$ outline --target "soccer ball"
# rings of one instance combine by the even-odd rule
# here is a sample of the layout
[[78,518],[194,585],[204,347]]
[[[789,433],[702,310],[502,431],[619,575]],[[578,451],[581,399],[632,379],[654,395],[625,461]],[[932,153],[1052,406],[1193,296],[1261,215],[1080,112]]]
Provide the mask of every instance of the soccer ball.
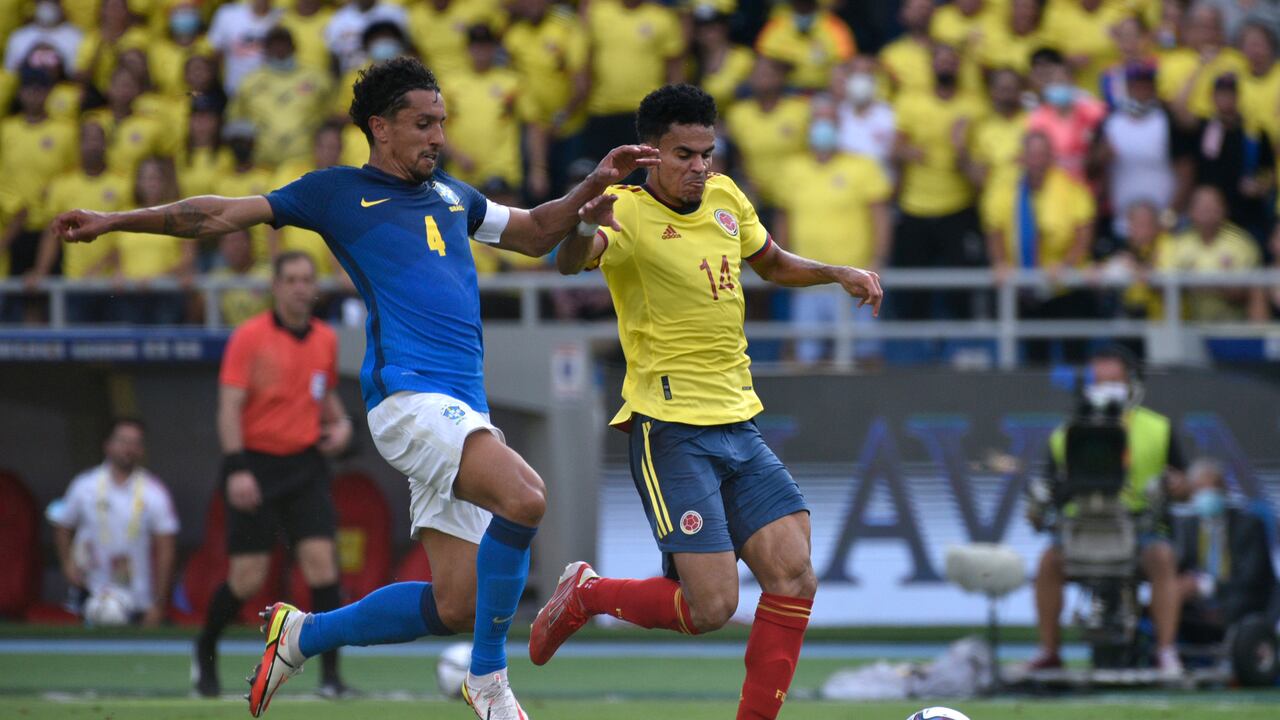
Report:
[[438,659],[436,667],[436,677],[439,690],[445,696],[451,698],[458,698],[462,696],[462,688],[470,668],[472,644],[460,642],[450,645],[443,651]]
[[87,624],[94,626],[120,626],[128,624],[132,610],[132,600],[127,591],[114,585],[106,585],[91,595],[84,605],[84,618]]
[[970,720],[966,715],[956,710],[946,707],[937,706],[925,708],[911,715],[907,720]]

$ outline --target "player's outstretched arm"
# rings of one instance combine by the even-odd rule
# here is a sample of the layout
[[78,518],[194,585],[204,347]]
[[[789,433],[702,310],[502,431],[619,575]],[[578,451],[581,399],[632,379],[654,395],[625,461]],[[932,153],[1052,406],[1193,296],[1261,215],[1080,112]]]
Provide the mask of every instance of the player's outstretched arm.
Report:
[[50,227],[58,238],[70,242],[90,242],[106,232],[125,231],[159,234],[191,238],[219,235],[271,221],[273,216],[272,208],[264,196],[230,198],[218,196],[195,196],[164,205],[122,212],[105,213],[80,209],[68,211],[57,216]]
[[601,226],[607,226],[621,233],[621,227],[613,215],[613,206],[617,199],[617,194],[604,194],[592,199],[578,211],[580,222],[574,229],[570,231],[561,244],[556,256],[557,268],[561,274],[568,275],[576,274],[589,267],[594,267],[607,247],[607,239],[597,230]]
[[775,243],[771,243],[769,248],[755,259],[749,261],[756,273],[766,280],[785,287],[805,287],[824,284],[837,283],[850,295],[860,299],[859,307],[871,304],[874,316],[878,315],[883,296],[878,273],[847,266],[828,265],[799,256],[782,249]]
[[539,205],[531,210],[512,209],[510,218],[496,247],[535,257],[542,257],[554,249],[579,222],[578,210],[600,194],[610,185],[620,181],[637,169],[656,166],[659,162],[658,149],[645,145],[627,145],[614,148],[585,180],[563,197]]

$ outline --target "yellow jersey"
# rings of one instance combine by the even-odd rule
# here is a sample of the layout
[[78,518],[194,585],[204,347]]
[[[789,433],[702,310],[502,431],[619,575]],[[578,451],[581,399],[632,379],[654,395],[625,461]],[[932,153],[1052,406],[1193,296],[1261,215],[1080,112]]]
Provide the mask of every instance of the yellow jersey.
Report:
[[119,254],[119,272],[124,278],[133,280],[150,279],[169,275],[175,272],[182,259],[183,244],[195,241],[162,235],[132,232],[116,232],[111,235]]
[[407,10],[409,37],[418,50],[422,53],[424,62],[440,80],[446,80],[455,74],[466,70],[470,66],[467,35],[469,27],[479,24],[486,24],[498,30],[505,20],[497,2],[493,0],[454,0],[442,11],[438,11],[431,2],[403,3]]
[[1133,12],[1125,3],[1105,2],[1092,12],[1088,12],[1075,0],[1068,2],[1051,2],[1046,9],[1042,24],[1052,45],[1066,57],[1087,56],[1089,63],[1076,72],[1075,79],[1078,86],[1095,95],[1100,94],[1100,77],[1105,70],[1120,61],[1120,53],[1113,39],[1112,28],[1126,18],[1133,16]]
[[[212,189],[213,194],[228,197],[240,197],[258,195],[264,195],[273,189],[274,174],[266,168],[255,166],[243,172],[233,171],[216,179]],[[260,224],[248,229],[253,242],[254,256],[258,261],[269,257],[269,249],[267,237],[267,225]]]
[[953,3],[936,8],[930,23],[929,34],[935,41],[951,46],[962,52],[980,45],[998,31],[995,26],[999,24],[1000,18],[993,14],[989,6],[985,6],[976,14],[972,16],[965,15]]
[[974,199],[974,189],[960,168],[952,136],[952,127],[958,120],[968,120],[970,133],[985,114],[985,107],[975,99],[958,93],[950,99],[945,100],[930,92],[900,97],[895,106],[899,131],[925,155],[922,160],[906,163],[902,172],[899,203],[904,212],[915,216],[937,217],[957,212],[971,205]]
[[[46,204],[41,221],[45,225],[59,213],[74,208],[89,208],[104,212],[114,212],[130,208],[133,204],[131,179],[108,171],[92,177],[80,170],[61,175],[52,181],[47,191]],[[74,279],[88,276],[91,269],[102,264],[115,248],[112,239],[110,235],[91,243],[62,243],[62,271],[65,278]]]
[[1026,34],[1016,34],[1004,24],[994,24],[989,27],[990,33],[983,35],[977,46],[976,57],[982,66],[992,69],[1011,69],[1024,76],[1029,72],[1031,55],[1040,48],[1049,47],[1051,43],[1042,23],[1040,27]]
[[972,159],[987,168],[986,187],[993,187],[1005,173],[1016,172],[1022,148],[1027,122],[1027,113],[1019,111],[1012,118],[994,112],[977,122],[972,129],[969,146],[969,152]]
[[74,122],[78,122],[83,93],[81,86],[70,82],[60,82],[52,88],[45,104],[46,113],[53,119],[66,120]]
[[[271,295],[269,290],[260,290],[245,288],[238,288],[222,291],[220,301],[221,319],[224,325],[235,327],[252,317],[271,307]],[[218,279],[257,279],[269,281],[273,277],[270,263],[262,261],[256,263],[243,273],[238,273],[226,267],[220,268],[211,273],[212,277]]]
[[273,166],[285,162],[309,157],[312,151],[314,133],[324,121],[328,107],[331,84],[327,73],[307,67],[300,66],[288,72],[280,72],[264,67],[254,70],[244,77],[237,93],[228,110],[229,118],[251,121],[257,130],[255,157],[258,162]]
[[776,205],[781,201],[781,188],[777,170],[789,159],[807,151],[807,135],[811,111],[808,101],[800,97],[783,97],[771,109],[765,110],[755,98],[747,99],[734,104],[725,115],[725,122],[728,133],[743,159],[747,176],[765,204]]
[[749,47],[733,45],[729,48],[720,66],[713,71],[704,73],[699,84],[706,92],[712,96],[721,112],[725,112],[735,102],[737,89],[746,82],[752,70],[756,55]]
[[148,156],[170,156],[174,155],[173,137],[160,118],[135,112],[118,121],[107,107],[85,113],[85,119],[100,124],[105,132],[107,141],[106,160],[108,168],[112,171],[132,178],[139,163]]
[[1247,126],[1253,131],[1270,133],[1273,138],[1280,127],[1280,62],[1271,66],[1267,72],[1259,76],[1249,72],[1238,76],[1240,89],[1239,98],[1240,110],[1245,119]]
[[[4,187],[0,187],[0,228],[6,227],[23,208],[23,202],[18,196]],[[8,277],[10,268],[10,252],[0,252],[0,277]]]
[[78,129],[69,121],[49,119],[32,124],[19,115],[0,121],[0,185],[6,186],[29,211],[24,228],[29,231],[42,229],[43,188],[55,177],[74,168],[78,158]]
[[810,259],[829,264],[866,267],[874,262],[875,240],[870,208],[874,204],[888,201],[893,187],[878,162],[868,156],[843,153],[837,154],[824,163],[806,153],[789,161],[781,168],[781,178],[786,191],[780,205],[787,213],[789,250]]
[[[1064,262],[1074,243],[1078,229],[1093,223],[1096,216],[1095,202],[1088,188],[1059,168],[1051,168],[1040,188],[1032,193],[1032,203],[1037,229],[1037,267]],[[1003,231],[1006,248],[1006,257],[1012,266],[1022,266],[1019,213],[1019,199],[1023,174],[1006,175],[998,186],[994,186],[984,196],[982,211],[984,225],[989,231]],[[1089,261],[1087,255],[1081,258],[1081,263]]]
[[[166,39],[151,43],[147,48],[149,72],[158,91],[169,97],[169,102],[190,104],[186,95],[188,89],[185,77],[185,65],[190,58],[196,55],[214,56],[215,51],[203,35],[189,45],[183,46]],[[294,42],[299,42],[297,34]]]
[[[1249,74],[1248,63],[1241,53],[1232,48],[1224,48],[1214,56],[1196,78],[1188,102],[1190,110],[1198,117],[1207,118],[1213,114],[1212,90],[1215,79],[1221,75],[1231,73],[1239,78]],[[1177,48],[1160,55],[1157,77],[1157,95],[1166,102],[1174,103],[1203,62],[1198,52],[1189,48]]]
[[77,49],[77,55],[74,67],[79,71],[87,71],[91,69],[89,80],[92,85],[98,88],[108,88],[117,63],[118,54],[125,50],[136,48],[146,50],[153,40],[145,28],[141,26],[135,25],[128,29],[114,42],[106,42],[97,28],[88,30],[83,37]]
[[199,147],[188,150],[176,165],[176,172],[181,196],[205,195],[214,194],[214,188],[218,179],[233,172],[235,163],[234,158],[229,148],[224,147],[216,149],[207,147]]
[[[283,252],[294,251],[303,252],[311,258],[316,268],[317,277],[325,278],[333,274],[337,264],[323,238],[316,232],[287,224],[278,230],[279,250]],[[304,175],[317,169],[314,161],[289,163],[281,167],[275,175],[274,187],[282,187]]]
[[309,16],[300,15],[294,9],[289,9],[281,16],[279,24],[290,31],[295,45],[295,56],[299,66],[306,67],[328,74],[331,66],[331,56],[324,38],[324,32],[332,17],[333,9],[329,7],[322,7]]
[[934,79],[932,64],[931,50],[928,45],[909,36],[904,36],[883,47],[879,54],[880,62],[890,80],[893,97],[932,92]]
[[588,114],[595,115],[633,113],[646,94],[666,83],[666,62],[684,52],[684,37],[679,18],[673,10],[656,3],[647,2],[629,10],[617,0],[593,0],[588,10],[588,28],[592,57],[592,83],[587,105]]
[[514,188],[521,187],[522,171],[520,150],[522,121],[528,112],[521,99],[523,90],[518,74],[508,69],[495,67],[483,73],[465,72],[448,79],[443,89],[448,103],[449,123],[447,134],[450,148],[468,157],[475,165],[466,170],[458,162],[450,161],[449,172],[462,181],[477,187],[494,177],[501,178]]
[[827,88],[832,67],[851,59],[856,53],[856,43],[848,25],[832,12],[820,9],[808,32],[801,32],[796,24],[793,11],[789,5],[778,5],[757,37],[756,50],[760,55],[784,61],[792,67],[788,79],[792,85],[809,90],[822,90]]
[[[1225,223],[1209,242],[1205,242],[1193,229],[1174,235],[1171,241],[1162,246],[1156,257],[1157,270],[1190,273],[1226,273],[1253,270],[1261,265],[1261,255],[1258,245],[1246,231],[1230,223]],[[1197,289],[1184,292],[1183,319],[1202,322],[1224,322],[1243,321],[1246,317],[1245,302],[1226,297],[1222,291],[1214,289]]]
[[[531,121],[549,125],[555,116],[568,105],[573,94],[573,78],[586,67],[589,52],[585,27],[576,14],[562,7],[553,7],[538,24],[525,20],[518,21],[509,28],[503,38],[503,43],[511,60],[512,67],[519,76],[521,92],[527,102]],[[558,136],[567,137],[577,132],[585,122],[585,108],[580,108],[575,115],[565,119]]]
[[711,174],[699,206],[686,214],[669,208],[640,186],[613,186],[607,191],[618,196],[613,212],[623,231],[600,228],[608,244],[598,264],[607,282],[618,318],[619,337],[628,365],[622,391],[624,404],[610,424],[626,425],[634,412],[665,421],[707,426],[744,421],[761,412],[762,404],[754,391],[743,325],[745,306],[740,277],[743,261],[765,251],[772,242],[748,199],[727,176]]

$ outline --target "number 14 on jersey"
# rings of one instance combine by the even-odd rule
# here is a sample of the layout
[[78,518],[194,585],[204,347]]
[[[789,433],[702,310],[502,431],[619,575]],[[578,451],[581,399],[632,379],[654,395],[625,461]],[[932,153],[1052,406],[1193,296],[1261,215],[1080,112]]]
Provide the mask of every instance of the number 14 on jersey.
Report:
[[727,255],[722,255],[718,281],[713,275],[712,267],[706,258],[703,258],[699,268],[705,271],[710,285],[713,300],[719,300],[719,291],[733,291],[736,286],[733,280],[733,273]]

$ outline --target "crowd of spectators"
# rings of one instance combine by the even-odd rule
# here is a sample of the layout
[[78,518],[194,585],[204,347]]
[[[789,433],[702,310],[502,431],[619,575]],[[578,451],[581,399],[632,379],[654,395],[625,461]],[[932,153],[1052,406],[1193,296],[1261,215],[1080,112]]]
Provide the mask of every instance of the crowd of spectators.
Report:
[[[62,247],[44,230],[55,212],[75,206],[114,210],[196,194],[242,195],[265,192],[314,168],[366,162],[367,142],[345,116],[355,75],[372,62],[410,53],[421,57],[440,78],[449,113],[446,169],[491,196],[526,205],[559,193],[610,147],[634,140],[633,111],[644,94],[665,82],[697,82],[717,99],[721,117],[715,170],[731,174],[754,199],[779,242],[822,260],[871,267],[991,267],[1000,278],[1015,269],[1129,274],[1135,281],[1122,292],[1045,287],[1020,293],[1020,310],[1032,317],[1161,317],[1160,293],[1144,285],[1149,271],[1231,272],[1277,263],[1275,142],[1280,138],[1280,6],[1268,0],[913,0],[870,4],[836,0],[585,0],[563,4],[533,0],[0,0],[0,36],[5,46],[0,98],[0,274],[25,278],[30,292],[48,275],[133,281],[129,288],[168,276],[187,284],[198,273],[260,278],[270,257],[295,248],[313,255],[322,276],[346,282],[318,235],[292,228],[189,241],[124,233],[87,246]],[[86,298],[67,307],[72,320],[162,323],[198,315],[198,303],[182,291],[139,298],[121,290],[118,303]],[[1188,319],[1214,321],[1268,320],[1280,300],[1273,291],[1199,289],[1184,304]],[[885,310],[900,320],[989,315],[990,299],[975,292],[892,292]],[[546,268],[546,264],[476,247],[480,272]],[[40,322],[45,304],[12,292],[2,300],[5,321]],[[799,322],[829,319],[833,300],[796,297],[789,310]],[[266,303],[247,291],[224,299],[224,316],[234,322]],[[592,299],[566,296],[555,302],[556,313],[592,314]],[[802,343],[797,355],[816,360],[824,349]]]

